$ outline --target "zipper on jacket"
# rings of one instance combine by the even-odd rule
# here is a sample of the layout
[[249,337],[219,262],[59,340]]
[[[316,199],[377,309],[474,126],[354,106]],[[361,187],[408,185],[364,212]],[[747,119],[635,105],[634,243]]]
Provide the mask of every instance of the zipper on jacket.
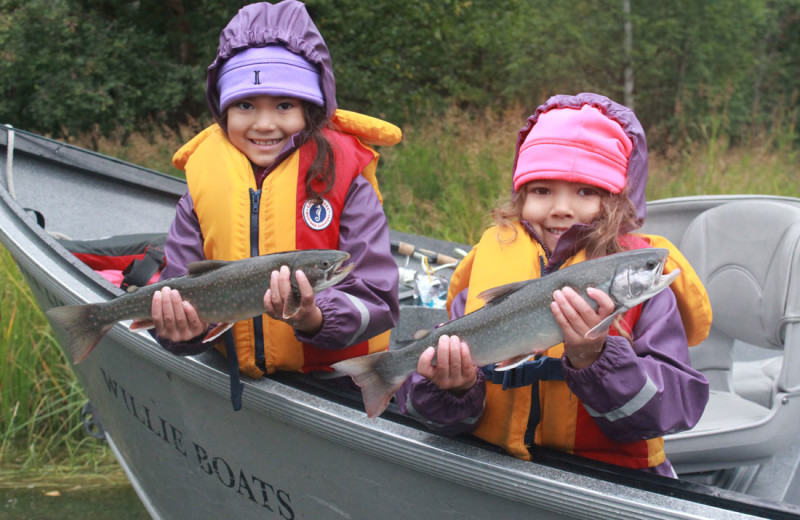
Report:
[[[251,188],[250,193],[251,208],[250,215],[250,253],[251,257],[259,256],[259,225],[260,203],[262,192]],[[253,317],[254,333],[255,364],[266,373],[263,333],[263,315]]]

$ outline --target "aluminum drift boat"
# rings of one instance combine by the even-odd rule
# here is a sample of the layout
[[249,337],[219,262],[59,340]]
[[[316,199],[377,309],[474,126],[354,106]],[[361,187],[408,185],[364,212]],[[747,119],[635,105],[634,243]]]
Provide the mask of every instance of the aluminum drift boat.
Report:
[[[225,361],[214,350],[198,357],[178,358],[161,349],[148,334],[130,332],[126,322],[115,325],[91,356],[74,367],[109,443],[147,510],[155,519],[216,518],[400,518],[675,519],[800,518],[800,484],[796,472],[800,458],[800,422],[792,416],[797,398],[792,385],[790,342],[797,339],[795,320],[785,316],[774,319],[780,329],[767,331],[772,349],[742,357],[741,353],[757,348],[738,340],[732,347],[722,339],[734,337],[735,327],[723,327],[714,346],[720,350],[697,362],[713,379],[720,405],[696,429],[667,439],[667,448],[682,479],[665,479],[538,449],[533,463],[522,462],[470,437],[448,440],[389,410],[376,420],[367,419],[359,394],[333,391],[308,376],[285,374],[255,380],[244,378],[243,410],[232,412]],[[122,292],[64,248],[57,236],[89,241],[112,235],[166,232],[185,184],[181,180],[18,130],[0,127],[0,240],[19,265],[41,308],[107,300]],[[800,212],[800,199],[744,196],[740,197],[693,197],[651,203],[648,231],[664,234],[696,256],[701,275],[708,274],[716,317],[738,312],[731,298],[715,296],[717,270],[702,243],[717,244],[731,224],[728,216],[708,213],[746,202],[746,211]],[[401,341],[413,331],[441,320],[443,311],[406,305],[392,340]],[[392,239],[452,255],[454,245],[396,232]],[[779,228],[760,228],[761,263],[786,256],[787,245],[767,253],[768,240]],[[770,282],[774,293],[797,293],[798,256],[787,268],[796,278]],[[754,318],[760,323],[784,310],[765,300],[741,325],[746,329]],[[763,280],[753,275],[736,295],[752,296]],[[34,213],[24,208],[36,209],[45,221],[42,229]],[[723,269],[722,289],[733,284]],[[735,354],[723,363],[720,352]]]

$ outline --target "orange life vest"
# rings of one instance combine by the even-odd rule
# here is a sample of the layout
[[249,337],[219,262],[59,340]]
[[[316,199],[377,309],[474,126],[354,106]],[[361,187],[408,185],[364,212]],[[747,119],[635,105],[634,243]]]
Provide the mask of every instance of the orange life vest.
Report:
[[[361,174],[370,182],[380,198],[375,172],[379,155],[368,143],[390,145],[400,141],[399,128],[374,118],[338,110],[334,121],[337,127],[354,134],[328,130],[324,131],[335,153],[336,179],[333,188],[324,195],[324,221],[312,227],[303,212],[310,207],[306,197],[305,174],[316,153],[316,146],[311,140],[298,148],[267,176],[258,191],[250,161],[228,140],[224,131],[217,124],[207,128],[178,151],[173,159],[175,166],[186,171],[187,181],[203,236],[205,254],[207,259],[236,260],[252,256],[284,251],[319,248],[339,249],[339,219],[348,190],[356,177]],[[330,370],[329,366],[337,361],[387,349],[389,336],[388,331],[369,340],[343,349],[324,349],[298,342],[290,325],[264,316],[235,323],[233,333],[241,372],[253,377],[277,371],[295,371]],[[224,347],[218,343],[217,348],[224,352]]]
[[[537,382],[540,416],[535,428],[534,444],[557,449],[594,459],[634,468],[655,467],[665,460],[662,437],[628,443],[618,443],[605,435],[563,380],[545,380]],[[531,240],[522,226],[516,224],[516,239],[511,230],[494,227],[486,231],[478,244],[460,264],[452,278],[448,296],[448,305],[456,294],[469,287],[465,312],[472,312],[484,304],[476,295],[489,288],[541,276],[539,258],[546,254],[538,242]],[[532,387],[526,386],[503,390],[502,385],[486,381],[487,394],[485,409],[474,435],[499,446],[518,458],[531,460],[526,439],[532,406]],[[664,272],[680,268],[681,274],[670,287],[675,293],[690,345],[698,344],[708,335],[711,319],[710,304],[702,284],[688,262],[676,248],[664,238],[650,235],[633,235],[626,238],[637,247],[665,247],[671,251]],[[625,313],[621,327],[630,333],[641,312],[641,305]],[[549,349],[544,355],[561,359],[564,347],[562,343]],[[582,251],[564,264],[571,265],[587,259]]]

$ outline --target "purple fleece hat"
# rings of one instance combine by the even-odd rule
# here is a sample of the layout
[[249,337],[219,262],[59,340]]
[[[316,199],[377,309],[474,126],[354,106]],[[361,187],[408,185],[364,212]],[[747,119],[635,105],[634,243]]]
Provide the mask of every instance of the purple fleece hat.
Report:
[[320,75],[320,86],[327,116],[332,117],[337,108],[335,83],[329,50],[325,42],[308,13],[303,3],[296,0],[285,0],[275,4],[264,2],[254,3],[241,8],[221,32],[217,56],[208,68],[206,91],[209,109],[216,121],[224,126],[220,104],[220,93],[217,88],[219,72],[226,62],[236,55],[252,48],[259,48],[277,44],[304,58],[317,67]]
[[320,84],[320,75],[317,68],[303,57],[288,50],[281,45],[270,45],[265,47],[250,48],[236,54],[224,63],[218,74],[217,89],[220,94],[220,109],[222,113],[232,103],[251,96],[260,95],[286,96],[305,100],[320,106],[325,106]]

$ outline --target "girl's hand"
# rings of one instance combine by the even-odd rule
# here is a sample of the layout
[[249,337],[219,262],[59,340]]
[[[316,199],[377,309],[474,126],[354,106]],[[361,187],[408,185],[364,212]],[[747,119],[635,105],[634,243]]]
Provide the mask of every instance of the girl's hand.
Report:
[[199,318],[195,309],[189,302],[184,301],[177,290],[173,290],[168,287],[164,287],[160,291],[156,291],[153,296],[151,311],[153,324],[160,337],[176,343],[189,341],[207,330],[208,325]]
[[586,333],[614,311],[614,303],[606,293],[594,288],[587,289],[587,295],[598,303],[598,308],[596,312],[589,303],[573,289],[567,287],[554,292],[554,301],[551,305],[551,309],[556,320],[564,334],[565,354],[574,368],[579,369],[588,366],[598,359],[603,349],[607,335],[608,329],[601,331],[591,338],[585,338]]
[[[424,351],[418,362],[417,371],[440,388],[451,392],[457,395],[462,395],[472,388],[477,380],[477,367],[473,364],[467,343],[462,341],[456,336],[448,336],[444,335],[439,338],[437,349],[430,347]],[[436,357],[436,366],[431,365],[435,353]]]
[[300,306],[296,313],[284,318],[284,308],[292,290],[290,280],[290,269],[286,266],[282,266],[280,270],[271,272],[270,287],[264,295],[264,306],[267,315],[274,319],[286,322],[297,331],[307,335],[312,336],[319,332],[323,323],[323,318],[321,310],[316,304],[313,289],[305,274],[300,270],[296,271],[297,284],[300,291]]

